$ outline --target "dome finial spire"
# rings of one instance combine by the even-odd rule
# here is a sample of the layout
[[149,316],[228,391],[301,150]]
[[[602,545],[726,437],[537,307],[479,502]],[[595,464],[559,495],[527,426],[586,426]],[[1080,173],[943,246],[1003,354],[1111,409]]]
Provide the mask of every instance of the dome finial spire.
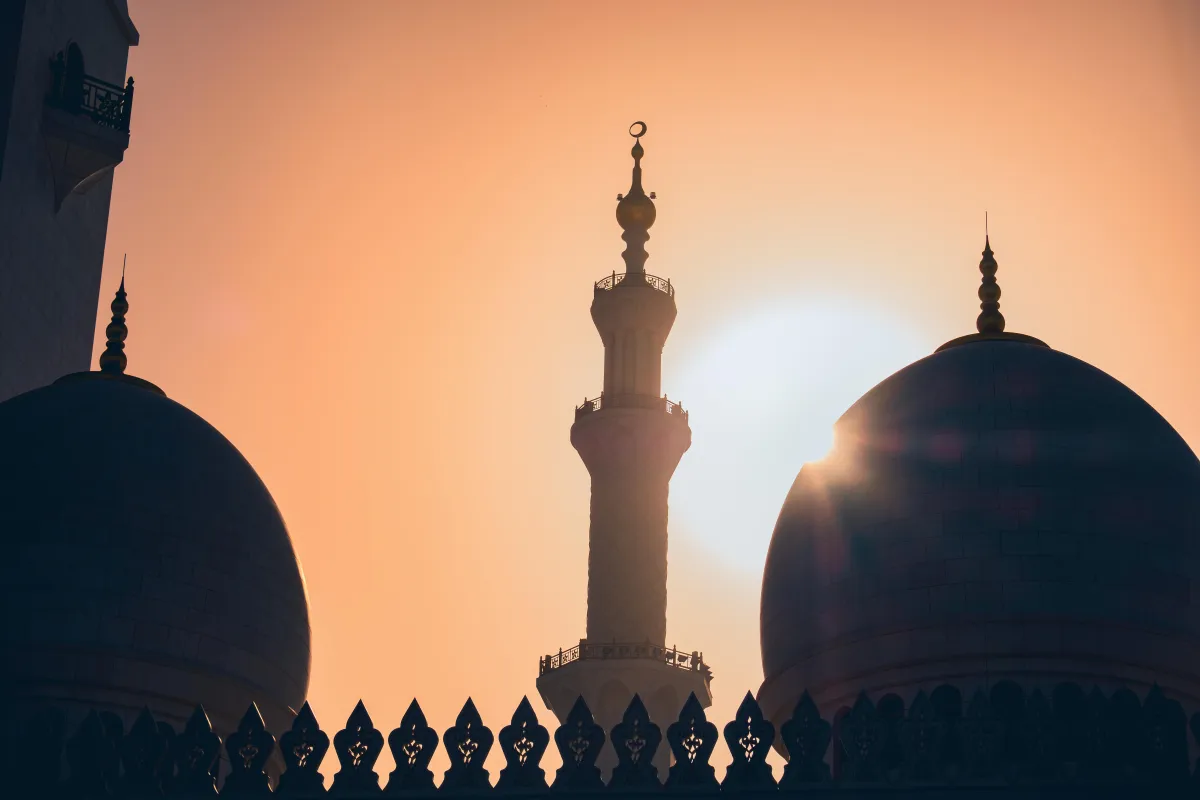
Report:
[[974,342],[1003,340],[1042,347],[1048,347],[1045,342],[1025,334],[1005,331],[1006,322],[1000,311],[1000,303],[1001,291],[996,279],[998,265],[990,245],[987,214],[985,211],[985,244],[979,267],[982,277],[981,283],[978,293],[981,311],[977,318],[977,332],[956,338],[942,345],[936,352]]
[[655,221],[656,211],[653,201],[655,193],[646,194],[642,185],[642,170],[640,162],[644,154],[640,139],[648,131],[645,122],[637,121],[630,126],[629,132],[636,140],[631,152],[634,160],[631,188],[626,195],[618,195],[617,220],[624,231],[622,238],[628,245],[622,256],[626,263],[626,272],[632,274],[642,274],[648,254],[643,247],[649,238],[648,230]]
[[124,351],[124,342],[128,335],[128,329],[125,323],[125,315],[129,309],[124,283],[125,269],[125,261],[123,261],[121,282],[110,307],[113,315],[110,323],[106,329],[107,345],[99,360],[100,371],[109,374],[123,374],[127,364],[127,357]]
[[995,276],[998,268],[990,243],[990,235],[988,228],[987,212],[985,212],[985,246],[979,268],[982,275],[981,285],[978,291],[981,312],[977,319],[977,329],[980,334],[992,334],[1003,333],[1005,326],[1005,320],[999,309],[999,302],[1001,291]]

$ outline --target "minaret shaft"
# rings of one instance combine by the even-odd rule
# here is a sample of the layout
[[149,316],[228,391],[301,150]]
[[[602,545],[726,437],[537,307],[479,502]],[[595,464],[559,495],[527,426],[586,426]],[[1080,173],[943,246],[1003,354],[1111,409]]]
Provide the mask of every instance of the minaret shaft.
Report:
[[674,470],[691,441],[686,416],[660,394],[662,351],[677,313],[673,295],[633,275],[610,288],[597,288],[590,311],[605,348],[604,390],[599,409],[579,415],[572,429],[572,442],[592,475],[587,630],[587,641],[665,644],[668,486]]
[[603,642],[666,644],[668,490],[671,475],[691,440],[687,421],[677,414],[668,414],[661,399],[655,407],[609,407],[583,415],[572,428],[572,441],[590,471],[591,486],[586,640]]
[[603,395],[613,398],[631,396],[657,398],[662,396],[661,364],[663,348],[675,315],[674,303],[665,304],[660,297],[646,296],[649,287],[618,287],[624,303],[593,303],[592,313],[605,348]]
[[586,639],[593,642],[648,643],[665,646],[667,589],[667,530],[668,476],[652,475],[641,481],[636,475],[618,475],[593,476],[591,490]]

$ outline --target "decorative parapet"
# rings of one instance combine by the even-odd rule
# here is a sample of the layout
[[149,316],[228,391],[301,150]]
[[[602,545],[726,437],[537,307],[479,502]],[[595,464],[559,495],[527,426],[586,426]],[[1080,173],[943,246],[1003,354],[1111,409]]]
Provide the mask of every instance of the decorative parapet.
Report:
[[596,282],[594,286],[594,292],[610,291],[620,285],[644,285],[668,295],[674,298],[674,290],[669,279],[638,272],[630,273],[614,273]]
[[[12,767],[5,774],[6,797],[75,800],[214,797],[243,797],[272,795],[265,766],[277,748],[286,768],[273,792],[281,797],[374,797],[379,795],[481,797],[493,794],[585,793],[606,788],[611,795],[642,795],[645,791],[746,796],[774,793],[853,799],[879,796],[965,798],[977,795],[992,798],[1188,798],[1200,795],[1200,765],[1194,771],[1188,761],[1188,721],[1181,707],[1155,687],[1143,701],[1126,688],[1109,695],[1064,683],[1047,696],[1003,681],[965,702],[951,685],[918,695],[907,709],[895,694],[874,702],[864,694],[833,723],[823,719],[807,693],[778,732],[748,692],[733,721],[718,729],[693,695],[666,730],[651,720],[640,698],[634,697],[621,722],[608,732],[599,727],[581,697],[552,738],[526,699],[495,737],[469,699],[452,726],[438,736],[415,701],[386,740],[360,701],[336,735],[324,733],[307,703],[281,737],[267,730],[254,705],[223,741],[201,707],[179,733],[144,711],[127,733],[116,716],[92,712],[66,742],[61,715],[46,711],[15,732]],[[595,761],[606,745],[615,751],[617,765],[606,787]],[[778,738],[789,758],[778,779],[765,759]],[[429,766],[440,740],[450,764],[438,785]],[[540,763],[552,740],[563,765],[548,777]],[[494,784],[484,763],[495,744],[505,760]],[[387,742],[396,768],[384,778],[373,769]],[[664,776],[654,766],[655,752],[665,744],[675,761]],[[720,780],[711,761],[722,739],[729,762]],[[330,749],[338,763],[329,788],[320,769]],[[228,774],[219,783],[218,766],[222,752],[228,757]],[[1190,720],[1193,734],[1200,731],[1199,713]]]
[[642,395],[609,395],[603,394],[597,398],[587,399],[575,409],[575,416],[577,420],[581,417],[604,408],[642,408],[662,411],[677,418],[686,423],[688,419],[688,412],[684,410],[680,403],[669,401],[665,395],[661,398]]
[[543,675],[575,661],[584,660],[629,659],[655,660],[680,669],[711,674],[709,668],[703,661],[703,654],[695,651],[688,653],[678,651],[675,647],[667,648],[646,643],[633,644],[619,643],[590,643],[581,640],[577,646],[565,650],[560,649],[557,654],[550,654],[539,658],[539,675]]

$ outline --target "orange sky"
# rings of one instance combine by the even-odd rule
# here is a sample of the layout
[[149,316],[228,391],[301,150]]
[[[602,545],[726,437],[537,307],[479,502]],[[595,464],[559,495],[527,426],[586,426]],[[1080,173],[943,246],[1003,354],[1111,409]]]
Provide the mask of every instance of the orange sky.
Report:
[[1200,446],[1200,339],[1194,322],[1200,285],[1192,232],[1200,213],[1200,6],[1180,0],[1101,2],[549,3],[255,2],[130,3],[143,40],[129,61],[137,86],[131,148],[116,174],[98,341],[124,253],[129,253],[130,368],[208,419],[237,445],[265,479],[286,517],[308,580],[314,635],[312,705],[332,732],[361,696],[386,734],[415,694],[438,731],[448,727],[468,694],[497,732],[525,693],[551,726],[535,690],[537,657],[584,634],[589,478],[567,439],[574,405],[600,391],[603,351],[588,315],[592,281],[622,267],[614,197],[629,187],[628,123],[646,120],[646,188],[659,194],[647,269],[676,285],[680,317],[664,354],[664,390],[690,408],[694,442],[672,485],[669,638],[712,663],[718,723],[761,681],[757,632],[758,574],[775,514],[796,471],[841,409],[890,371],[973,328],[984,210],[989,211],[1008,325],[1103,368],[1149,400],[1194,446]]

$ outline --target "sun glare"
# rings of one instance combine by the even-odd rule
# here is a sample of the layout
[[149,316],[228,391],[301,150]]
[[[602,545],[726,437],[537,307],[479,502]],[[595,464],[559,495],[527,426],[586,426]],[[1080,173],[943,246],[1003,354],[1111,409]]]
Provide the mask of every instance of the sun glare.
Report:
[[782,502],[802,465],[825,458],[833,446],[833,424],[855,400],[889,374],[932,351],[931,343],[910,325],[860,304],[828,298],[813,298],[749,311],[735,323],[714,332],[682,358],[678,370],[664,381],[689,410],[694,443],[680,464],[671,485],[671,534],[693,540],[730,566],[756,573],[761,571],[770,537]]

